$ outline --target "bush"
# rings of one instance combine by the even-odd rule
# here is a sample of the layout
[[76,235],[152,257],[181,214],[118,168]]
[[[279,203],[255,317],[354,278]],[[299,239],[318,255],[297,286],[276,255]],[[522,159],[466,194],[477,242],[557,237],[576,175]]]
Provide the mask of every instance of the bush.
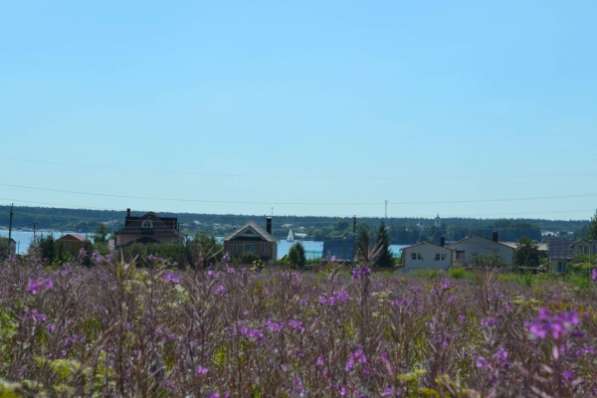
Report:
[[305,253],[303,245],[299,241],[290,248],[288,255],[288,260],[290,264],[293,268],[301,269],[305,267],[306,261]]

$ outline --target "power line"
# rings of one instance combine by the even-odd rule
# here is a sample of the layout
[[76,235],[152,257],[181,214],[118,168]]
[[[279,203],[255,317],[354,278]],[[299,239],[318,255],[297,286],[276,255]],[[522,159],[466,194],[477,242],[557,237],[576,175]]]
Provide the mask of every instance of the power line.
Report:
[[187,198],[161,197],[95,192],[80,191],[43,187],[15,184],[0,184],[0,186],[12,188],[32,190],[88,196],[106,197],[124,199],[150,200],[163,201],[195,203],[210,204],[238,204],[261,205],[302,205],[309,206],[313,205],[330,206],[377,206],[381,203],[396,205],[463,204],[476,203],[501,203],[506,202],[529,201],[588,198],[597,197],[597,193],[590,193],[563,195],[520,197],[481,199],[470,199],[439,201],[427,201],[423,200],[415,201],[395,201],[347,202],[320,202],[298,201],[244,201],[212,200]]

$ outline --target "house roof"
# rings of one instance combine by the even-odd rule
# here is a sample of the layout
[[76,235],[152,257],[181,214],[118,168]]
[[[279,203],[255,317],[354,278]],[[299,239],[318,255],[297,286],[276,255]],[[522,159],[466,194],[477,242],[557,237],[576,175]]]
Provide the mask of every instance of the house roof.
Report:
[[575,242],[568,240],[561,240],[555,239],[557,240],[551,240],[548,242],[549,250],[549,257],[553,259],[570,259],[574,257],[573,252],[573,246]]
[[263,239],[269,242],[276,242],[276,239],[270,234],[254,222],[249,222],[226,237],[224,240],[227,241],[235,238],[248,228],[252,229]]
[[513,242],[507,242],[499,241],[497,242],[491,239],[489,239],[479,236],[473,236],[469,237],[466,237],[458,241],[449,244],[452,245],[458,244],[469,240],[475,239],[482,240],[504,246],[513,250],[517,249],[510,244]]
[[57,239],[57,241],[66,240],[74,240],[72,239],[79,241],[84,242],[88,239],[85,236],[85,235],[73,233],[68,233],[70,234],[66,234]]
[[445,249],[451,251],[455,250],[451,248],[446,246],[442,246],[426,241],[421,241],[423,242],[416,243],[416,244],[405,247],[402,249],[403,251],[424,245],[428,245],[433,246],[439,248]]
[[[506,241],[502,241],[498,243],[508,246],[516,250],[520,247],[520,243],[518,242]],[[546,243],[533,243],[536,249],[540,251],[547,252],[548,250],[548,244]]]

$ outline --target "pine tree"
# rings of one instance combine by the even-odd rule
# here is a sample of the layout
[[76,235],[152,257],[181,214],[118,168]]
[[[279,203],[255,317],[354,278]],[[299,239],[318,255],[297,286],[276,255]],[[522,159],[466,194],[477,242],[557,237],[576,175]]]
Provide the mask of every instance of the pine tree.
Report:
[[384,223],[382,222],[378,230],[376,246],[376,254],[375,265],[381,267],[391,267],[394,265],[394,261],[393,256],[390,250],[390,245],[388,233]]
[[294,268],[302,269],[306,263],[305,251],[303,246],[300,242],[296,242],[290,249],[288,254],[288,258],[291,265]]
[[588,237],[587,238],[591,240],[597,240],[597,210],[595,214],[592,218],[589,227],[588,233]]
[[361,262],[365,265],[369,264],[370,256],[370,242],[369,231],[367,227],[363,225],[359,228],[357,240],[356,245],[356,260]]

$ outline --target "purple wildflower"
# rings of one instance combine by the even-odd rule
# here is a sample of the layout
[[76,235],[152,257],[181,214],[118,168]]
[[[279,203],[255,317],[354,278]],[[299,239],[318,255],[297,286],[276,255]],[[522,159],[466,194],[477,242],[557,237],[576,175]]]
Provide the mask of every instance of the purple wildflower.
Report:
[[38,278],[28,279],[28,284],[26,290],[29,294],[36,295],[46,290],[53,288],[53,282],[51,278],[45,278],[42,277]]
[[46,322],[48,318],[45,314],[41,312],[36,309],[30,309],[32,310],[28,311],[27,316],[32,319],[35,323],[42,323]]
[[180,284],[181,280],[180,276],[176,273],[171,271],[167,271],[161,277],[163,281],[168,282],[174,284]]
[[253,328],[245,326],[240,326],[239,329],[239,333],[240,335],[249,339],[252,341],[257,341],[263,339],[264,335],[263,334],[260,330]]
[[352,276],[353,280],[358,280],[363,279],[369,276],[371,272],[370,268],[366,266],[361,266],[363,267],[358,267],[353,269],[352,272]]
[[357,364],[363,365],[367,364],[367,358],[363,350],[359,347],[349,355],[345,368],[346,371],[350,371],[354,369]]
[[293,319],[288,321],[288,327],[293,330],[302,333],[306,330],[305,329],[303,322],[299,320],[295,320]]
[[214,294],[218,295],[219,296],[223,296],[225,295],[227,291],[225,286],[222,284],[220,284],[216,286],[214,290]]
[[283,330],[284,326],[282,323],[270,320],[267,320],[265,323],[265,327],[267,328],[269,332],[273,333],[277,333]]
[[208,369],[200,365],[198,365],[195,370],[195,375],[201,377],[207,375],[208,371]]
[[597,283],[597,268],[593,268],[591,272],[591,279],[592,281]]
[[321,354],[316,360],[316,366],[319,367],[323,367],[325,365],[325,361],[323,356]]
[[536,339],[544,339],[550,336],[557,341],[574,330],[576,326],[580,324],[580,318],[576,312],[564,312],[557,314],[551,314],[546,308],[540,308],[538,315],[532,322],[527,322],[527,328],[531,338]]
[[485,369],[489,367],[489,362],[482,356],[478,356],[475,362],[476,367],[479,369]]

